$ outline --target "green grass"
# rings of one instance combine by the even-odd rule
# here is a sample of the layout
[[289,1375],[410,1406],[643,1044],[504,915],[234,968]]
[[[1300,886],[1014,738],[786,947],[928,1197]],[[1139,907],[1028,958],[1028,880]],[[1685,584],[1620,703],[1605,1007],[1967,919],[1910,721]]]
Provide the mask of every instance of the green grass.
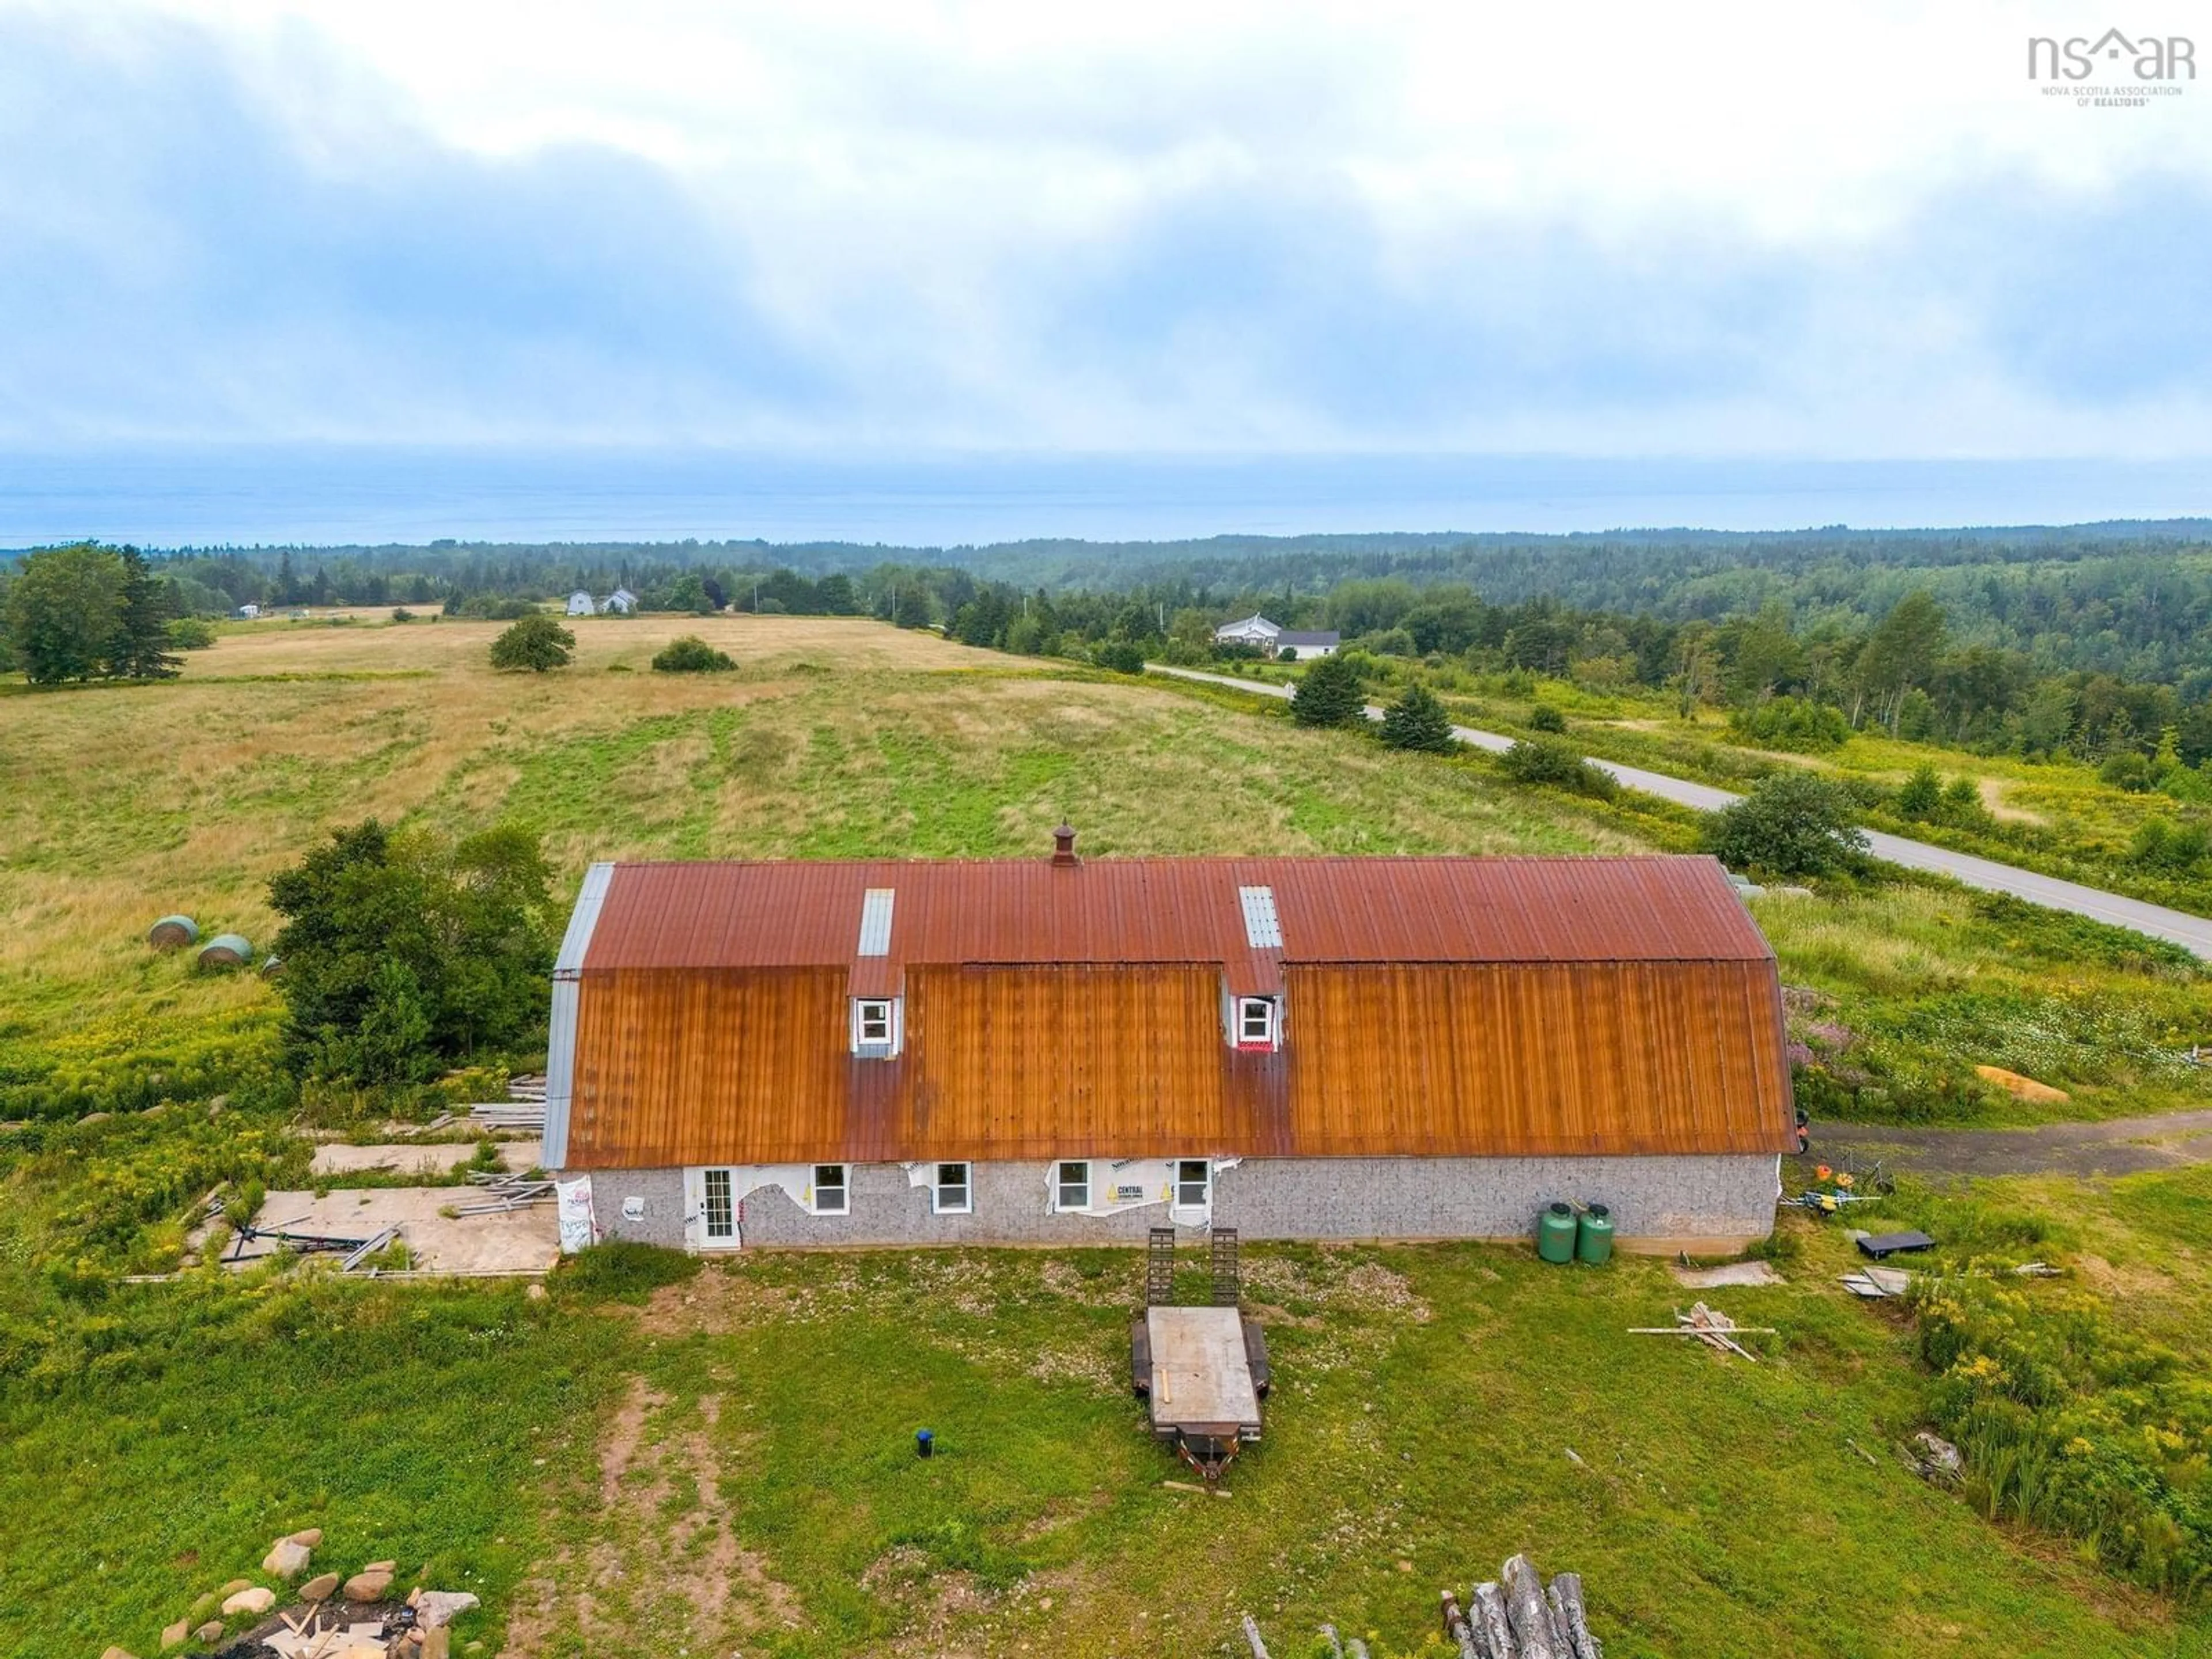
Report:
[[[1224,1501],[1164,1488],[1179,1468],[1150,1443],[1126,1382],[1126,1321],[1142,1294],[1138,1253],[1006,1251],[759,1255],[667,1278],[647,1255],[563,1276],[544,1303],[512,1286],[149,1286],[116,1292],[27,1376],[0,1387],[0,1650],[44,1659],[121,1643],[138,1651],[202,1589],[246,1575],[278,1531],[323,1525],[322,1562],[348,1569],[376,1556],[488,1600],[462,1633],[498,1643],[520,1625],[538,1653],[830,1655],[907,1648],[1087,1655],[1224,1651],[1248,1609],[1288,1653],[1324,1618],[1407,1650],[1430,1629],[1438,1586],[1465,1587],[1513,1551],[1586,1576],[1598,1631],[1613,1654],[2207,1654],[2212,1629],[1912,1478],[1891,1449],[1919,1422],[1923,1386],[1893,1310],[1862,1308],[1836,1289],[1840,1236],[1806,1229],[1784,1287],[1712,1295],[1742,1322],[1779,1327],[1753,1366],[1669,1340],[1626,1335],[1690,1299],[1656,1261],[1559,1271],[1500,1247],[1252,1249],[1247,1294],[1268,1324],[1278,1377],[1264,1440],[1233,1466]],[[936,1431],[939,1456],[913,1456],[920,1426]]]

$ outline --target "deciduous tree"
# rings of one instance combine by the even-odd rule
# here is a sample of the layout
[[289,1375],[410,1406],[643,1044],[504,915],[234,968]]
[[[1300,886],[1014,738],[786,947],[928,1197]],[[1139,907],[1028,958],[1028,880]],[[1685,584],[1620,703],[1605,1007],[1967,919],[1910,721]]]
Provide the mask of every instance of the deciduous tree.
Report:
[[490,662],[498,670],[527,670],[540,672],[569,665],[576,639],[573,633],[544,613],[533,613],[517,621],[495,641],[490,649]]

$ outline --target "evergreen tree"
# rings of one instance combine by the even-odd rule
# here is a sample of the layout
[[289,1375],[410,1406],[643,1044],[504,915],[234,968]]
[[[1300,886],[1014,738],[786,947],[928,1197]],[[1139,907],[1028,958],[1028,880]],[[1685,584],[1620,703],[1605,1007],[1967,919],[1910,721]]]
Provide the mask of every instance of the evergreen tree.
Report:
[[1364,718],[1364,696],[1357,668],[1340,655],[1323,658],[1306,670],[1291,698],[1291,717],[1298,725],[1318,727],[1340,726],[1355,723]]
[[1394,748],[1439,753],[1449,752],[1456,747],[1449,717],[1442,702],[1425,685],[1415,684],[1386,710],[1380,731],[1383,743]]
[[108,654],[106,671],[109,677],[143,680],[173,678],[178,675],[180,659],[172,650],[169,625],[174,616],[172,594],[167,585],[155,578],[143,556],[133,546],[121,549],[122,583],[118,614]]
[[1942,787],[1939,775],[1933,764],[1923,763],[1912,772],[1894,799],[1894,809],[1899,817],[1911,820],[1925,821],[1935,817],[1942,801]]

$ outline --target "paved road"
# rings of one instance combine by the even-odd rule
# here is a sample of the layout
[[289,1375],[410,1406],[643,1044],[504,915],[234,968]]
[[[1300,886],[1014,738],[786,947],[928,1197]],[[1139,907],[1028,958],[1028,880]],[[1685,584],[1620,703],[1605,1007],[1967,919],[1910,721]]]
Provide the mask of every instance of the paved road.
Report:
[[1965,1130],[1822,1122],[1810,1125],[1812,1159],[1863,1167],[1878,1158],[1896,1168],[1932,1175],[1979,1176],[2045,1174],[2114,1176],[2212,1162],[2212,1109],[2095,1122],[2051,1124],[2027,1129]]
[[[2037,904],[2128,928],[2180,945],[2203,957],[2212,957],[2212,921],[1982,858],[1880,831],[1866,831],[1871,852],[1877,858],[1908,868],[1945,875],[1973,888],[2005,893]],[[1592,757],[1590,763],[1613,776],[1623,786],[1701,811],[1717,811],[1741,797],[1721,788]],[[1148,664],[1149,672],[1286,699],[1291,690],[1201,671]],[[1456,725],[1452,731],[1459,740],[1495,753],[1510,747],[1512,738]],[[1380,720],[1383,710],[1370,704],[1365,710],[1370,720]]]

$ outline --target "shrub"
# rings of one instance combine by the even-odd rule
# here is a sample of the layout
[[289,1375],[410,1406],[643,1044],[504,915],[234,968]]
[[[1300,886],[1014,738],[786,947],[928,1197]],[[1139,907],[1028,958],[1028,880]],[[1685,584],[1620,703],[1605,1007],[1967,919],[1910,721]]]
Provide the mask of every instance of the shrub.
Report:
[[2154,781],[2148,761],[2141,753],[2132,750],[2122,750],[2108,756],[2099,768],[2100,780],[2107,785],[2130,793],[2148,793],[2153,787]]
[[1619,784],[1611,775],[1589,763],[1569,744],[1556,736],[1537,735],[1516,742],[1500,757],[1500,766],[1505,775],[1516,783],[1555,787],[1608,799],[1618,794]]
[[1808,698],[1780,696],[1732,712],[1730,727],[1738,737],[1765,747],[1798,752],[1813,752],[1840,746],[1850,736],[1849,722],[1840,709]]
[[654,671],[664,672],[715,672],[732,671],[737,666],[732,658],[696,636],[687,635],[676,639],[654,655],[650,665]]
[[1544,733],[1562,734],[1567,731],[1567,722],[1563,712],[1551,704],[1539,703],[1531,708],[1527,723],[1532,731]]
[[2127,855],[2130,862],[2142,867],[2179,874],[2192,872],[2203,863],[2212,842],[2204,825],[2154,817],[2145,821],[2134,834]]
[[1348,655],[1323,657],[1309,668],[1298,683],[1291,700],[1291,717],[1299,725],[1316,727],[1343,726],[1364,719],[1364,696],[1358,669]]
[[404,607],[397,607],[391,611],[391,620],[395,623],[404,624],[416,619],[415,613]]
[[1113,672],[1133,675],[1142,674],[1145,671],[1145,653],[1139,646],[1128,641],[1109,641],[1097,645],[1091,653],[1094,664]]
[[1419,684],[1412,686],[1386,710],[1380,731],[1383,743],[1395,748],[1430,752],[1451,752],[1456,746],[1449,714],[1437,696]]
[[490,649],[490,662],[495,670],[542,672],[567,665],[572,661],[576,636],[549,616],[535,612],[518,621],[495,641]]
[[1852,823],[1850,802],[1834,785],[1812,774],[1792,771],[1759,781],[1742,799],[1708,817],[1706,847],[1729,866],[1789,876],[1818,876],[1856,866],[1867,847],[1865,836]]
[[1275,660],[1287,664],[1294,664],[1299,660],[1299,654],[1297,647],[1289,646],[1279,647]]
[[170,644],[180,650],[202,650],[212,647],[217,639],[213,626],[206,620],[195,617],[184,617],[172,621],[167,628]]

